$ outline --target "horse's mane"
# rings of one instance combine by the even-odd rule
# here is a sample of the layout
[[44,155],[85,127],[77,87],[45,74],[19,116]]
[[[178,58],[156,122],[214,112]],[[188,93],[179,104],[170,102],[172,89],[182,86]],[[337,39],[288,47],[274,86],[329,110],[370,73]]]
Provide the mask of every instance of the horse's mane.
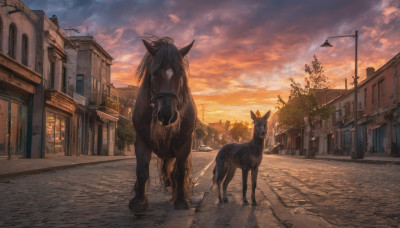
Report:
[[186,57],[182,58],[177,48],[174,44],[173,39],[169,37],[165,37],[159,38],[155,36],[146,36],[141,38],[148,42],[157,50],[156,53],[157,53],[154,57],[150,55],[147,50],[145,55],[142,59],[137,69],[136,75],[139,83],[144,81],[150,74],[161,68],[171,67],[173,71],[177,74],[183,73],[181,74],[185,76],[185,82],[187,76],[189,72],[189,65]]

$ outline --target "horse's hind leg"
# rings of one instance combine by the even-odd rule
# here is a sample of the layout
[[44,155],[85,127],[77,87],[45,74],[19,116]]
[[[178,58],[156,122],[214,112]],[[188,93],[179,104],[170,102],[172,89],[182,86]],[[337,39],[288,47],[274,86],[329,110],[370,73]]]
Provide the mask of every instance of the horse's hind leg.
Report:
[[145,194],[146,188],[146,183],[149,177],[149,167],[151,156],[151,151],[143,142],[140,137],[137,137],[135,143],[135,150],[137,166],[136,167],[136,175],[137,179],[135,185],[135,197],[130,201],[129,206],[130,210],[137,214],[143,214],[147,209],[148,211],[149,206],[147,198]]
[[237,169],[233,167],[229,167],[228,172],[223,183],[223,201],[225,202],[229,202],[228,198],[227,197],[227,187],[230,182],[233,178],[236,170]]

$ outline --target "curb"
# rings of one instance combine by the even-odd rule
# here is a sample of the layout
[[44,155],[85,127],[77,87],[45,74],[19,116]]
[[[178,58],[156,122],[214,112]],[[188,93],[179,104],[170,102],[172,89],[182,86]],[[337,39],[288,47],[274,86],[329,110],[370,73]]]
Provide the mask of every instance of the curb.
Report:
[[130,158],[120,158],[122,159],[108,160],[99,161],[91,162],[86,162],[74,164],[67,165],[63,165],[51,167],[42,168],[38,169],[21,171],[12,173],[0,174],[0,180],[5,180],[19,177],[24,176],[40,174],[40,173],[53,171],[67,169],[82,166],[89,165],[93,165],[110,162],[114,162],[123,160],[132,159]]
[[343,159],[337,158],[339,159],[333,158],[324,158],[318,157],[315,159],[320,160],[335,161],[352,162],[357,163],[374,164],[394,165],[400,165],[400,161],[389,161],[377,160],[373,160],[355,159]]

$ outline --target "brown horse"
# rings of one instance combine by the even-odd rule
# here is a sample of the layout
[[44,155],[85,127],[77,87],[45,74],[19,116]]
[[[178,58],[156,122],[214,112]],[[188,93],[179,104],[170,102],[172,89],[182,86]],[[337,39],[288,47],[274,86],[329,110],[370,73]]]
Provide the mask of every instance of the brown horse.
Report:
[[136,132],[135,150],[137,165],[136,172],[135,195],[129,204],[129,208],[137,215],[143,214],[150,207],[146,195],[146,183],[149,177],[149,167],[152,151],[161,159],[161,175],[166,185],[170,185],[175,209],[189,209],[188,194],[190,183],[190,174],[192,166],[190,159],[192,133],[195,126],[196,108],[188,84],[187,75],[188,65],[185,57],[190,50],[194,42],[181,49],[177,49],[171,38],[146,37],[142,40],[147,51],[137,70],[138,78],[140,85],[136,102],[133,112],[133,121]]

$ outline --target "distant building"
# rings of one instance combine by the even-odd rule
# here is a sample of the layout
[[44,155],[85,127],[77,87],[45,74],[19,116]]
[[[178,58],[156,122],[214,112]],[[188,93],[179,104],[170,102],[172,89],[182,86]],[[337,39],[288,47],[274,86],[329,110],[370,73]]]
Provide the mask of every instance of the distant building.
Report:
[[85,98],[85,104],[88,109],[83,109],[79,116],[78,122],[83,124],[78,124],[82,129],[82,137],[78,137],[78,146],[81,147],[81,153],[91,155],[114,155],[115,145],[115,138],[116,124],[118,120],[118,110],[119,106],[118,102],[119,96],[117,91],[111,83],[111,70],[112,58],[95,40],[92,36],[75,36],[68,39],[78,47],[76,78],[76,87],[75,93]]

